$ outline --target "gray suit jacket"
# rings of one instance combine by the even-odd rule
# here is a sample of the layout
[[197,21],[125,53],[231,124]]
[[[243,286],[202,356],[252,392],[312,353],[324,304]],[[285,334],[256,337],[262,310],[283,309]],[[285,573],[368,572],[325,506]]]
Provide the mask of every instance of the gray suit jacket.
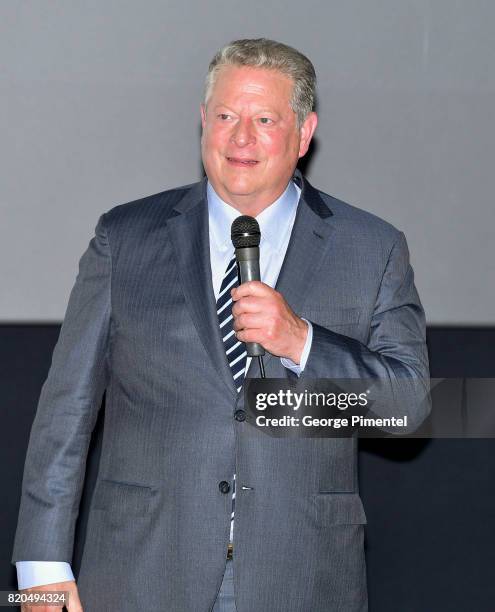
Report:
[[[237,395],[221,341],[210,271],[206,180],[114,208],[100,218],[94,238],[83,256],[47,381],[43,387],[28,449],[13,560],[57,560],[70,562],[89,442],[105,388],[106,406],[101,461],[90,512],[87,538],[78,582],[85,612],[160,610],[167,612],[208,612],[212,607],[224,573],[232,496],[221,492],[218,484],[237,474],[234,571],[237,612],[362,612],[368,609],[363,541],[366,518],[358,492],[356,439],[271,439],[233,415],[243,408],[243,395]],[[295,312],[313,322],[313,344],[303,376],[308,378],[378,376],[394,381],[428,375],[424,314],[415,288],[404,235],[384,221],[316,190],[296,173],[303,190],[288,250],[277,285]],[[268,377],[288,376],[278,358],[267,355],[265,365]],[[425,415],[411,407],[410,423],[419,423]],[[247,376],[259,376],[254,359]]]

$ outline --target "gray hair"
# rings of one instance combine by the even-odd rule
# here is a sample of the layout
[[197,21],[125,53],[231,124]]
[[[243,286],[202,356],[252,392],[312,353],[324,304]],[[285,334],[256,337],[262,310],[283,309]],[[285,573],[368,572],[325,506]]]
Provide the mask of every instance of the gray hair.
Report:
[[300,127],[310,112],[314,110],[316,99],[316,73],[313,65],[307,57],[294,48],[273,40],[260,38],[258,39],[243,39],[232,41],[217,52],[210,63],[205,83],[204,100],[205,106],[211,94],[218,73],[221,68],[228,65],[257,67],[267,69],[275,70],[291,78],[294,85],[290,104],[297,117],[297,123]]

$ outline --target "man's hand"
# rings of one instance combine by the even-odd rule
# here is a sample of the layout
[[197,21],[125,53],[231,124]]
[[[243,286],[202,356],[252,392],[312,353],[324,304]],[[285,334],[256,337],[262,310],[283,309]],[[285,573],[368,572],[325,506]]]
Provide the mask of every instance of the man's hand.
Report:
[[307,337],[308,325],[294,313],[281,294],[260,281],[249,281],[230,291],[234,302],[232,309],[234,320],[234,327],[237,339],[243,342],[255,342],[260,344],[268,351],[274,355],[291,359],[295,364],[299,364]]
[[[76,583],[76,582],[72,580],[33,587],[28,589],[23,589],[19,591],[22,593],[29,593],[35,591],[65,591],[69,592],[68,605],[65,606],[68,612],[84,612],[80,600]],[[21,612],[55,612],[63,609],[63,605],[40,605],[32,606],[28,604],[21,605]]]

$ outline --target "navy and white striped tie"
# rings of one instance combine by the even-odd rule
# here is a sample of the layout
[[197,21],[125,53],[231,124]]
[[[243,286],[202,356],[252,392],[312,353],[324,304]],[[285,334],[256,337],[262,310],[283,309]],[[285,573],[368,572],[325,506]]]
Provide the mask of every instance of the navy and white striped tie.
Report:
[[234,256],[228,265],[220,288],[220,292],[217,301],[217,314],[221,331],[223,343],[230,367],[238,392],[241,390],[245,371],[247,356],[244,343],[237,340],[234,332],[233,323],[231,289],[238,286],[238,278],[236,261]]
[[[247,360],[247,354],[244,343],[238,341],[235,335],[233,324],[231,289],[238,286],[238,277],[236,260],[234,256],[228,264],[224,277],[221,284],[220,291],[217,301],[217,314],[223,342],[229,364],[236,386],[238,393],[242,388]],[[235,504],[235,473],[233,479],[232,507],[231,518],[230,539],[232,542],[233,536],[233,527]]]

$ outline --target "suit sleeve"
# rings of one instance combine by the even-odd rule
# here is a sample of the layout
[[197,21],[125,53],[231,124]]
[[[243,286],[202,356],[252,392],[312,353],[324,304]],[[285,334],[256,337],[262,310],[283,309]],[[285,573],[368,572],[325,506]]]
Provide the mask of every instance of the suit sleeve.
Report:
[[379,400],[373,409],[377,411],[377,416],[408,416],[408,429],[401,429],[402,433],[416,429],[429,412],[429,371],[426,338],[425,315],[414,284],[414,275],[409,260],[409,252],[404,234],[400,232],[391,249],[376,298],[368,341],[364,344],[355,339],[335,332],[313,322],[313,340],[306,367],[302,375],[306,378],[369,379],[375,382],[374,388]]
[[92,433],[100,407],[108,376],[107,355],[109,340],[111,305],[111,256],[103,216],[99,218],[94,237],[79,262],[79,271],[69,299],[68,306],[47,379],[43,386],[31,431],[24,470],[20,508],[12,560],[55,561],[72,562],[74,532],[84,478],[87,453]]

